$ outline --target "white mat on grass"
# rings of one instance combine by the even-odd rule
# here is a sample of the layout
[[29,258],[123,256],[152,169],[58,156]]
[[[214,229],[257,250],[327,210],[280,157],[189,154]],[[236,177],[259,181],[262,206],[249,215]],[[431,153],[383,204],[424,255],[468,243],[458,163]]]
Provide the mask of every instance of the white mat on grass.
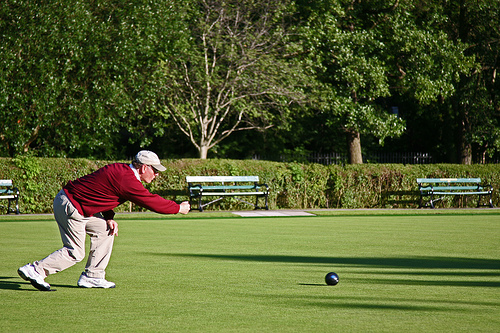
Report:
[[301,211],[275,211],[269,210],[271,211],[235,211],[231,213],[244,217],[267,217],[272,216],[270,217],[277,216],[275,217],[282,216],[315,216],[315,215],[307,212]]

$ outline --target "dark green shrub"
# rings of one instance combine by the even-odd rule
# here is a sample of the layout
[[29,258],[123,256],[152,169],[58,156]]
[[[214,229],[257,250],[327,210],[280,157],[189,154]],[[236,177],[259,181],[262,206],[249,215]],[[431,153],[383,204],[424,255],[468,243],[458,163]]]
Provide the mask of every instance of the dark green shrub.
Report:
[[[340,166],[336,165],[326,166],[318,164],[285,163],[249,160],[218,160],[184,159],[180,160],[164,160],[163,163],[167,168],[156,181],[146,186],[153,192],[178,202],[188,200],[187,185],[184,178],[189,175],[258,175],[262,181],[270,186],[269,209],[350,208],[418,208],[419,198],[416,178],[425,177],[455,178],[460,177],[480,177],[487,183],[491,183],[495,189],[500,188],[500,165],[455,165],[447,164],[425,165],[372,164]],[[98,161],[82,159],[47,158],[26,157],[0,158],[0,179],[12,179],[21,192],[20,207],[22,213],[52,213],[52,199],[67,182],[92,172],[113,161]],[[449,197],[438,203],[438,207],[475,207],[476,198]],[[241,210],[253,208],[232,198],[208,206],[208,210]],[[144,209],[128,204],[117,207],[117,212],[130,211],[140,211]],[[499,192],[494,189],[493,202],[496,207],[500,204]]]

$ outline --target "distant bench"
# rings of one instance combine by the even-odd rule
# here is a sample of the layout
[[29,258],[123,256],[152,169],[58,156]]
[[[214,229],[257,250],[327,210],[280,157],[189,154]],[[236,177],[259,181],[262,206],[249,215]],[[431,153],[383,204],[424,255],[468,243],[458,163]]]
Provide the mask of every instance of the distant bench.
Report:
[[[0,181],[0,199],[4,199],[8,200],[7,213],[8,214],[12,211],[16,213],[16,214],[20,214],[18,202],[19,196],[19,190],[15,187],[13,187],[13,183],[12,180],[8,180],[4,179]],[[15,208],[11,208],[11,205],[15,206],[13,207]]]
[[[481,178],[418,178],[417,181],[420,193],[420,207],[425,207],[430,206],[431,208],[435,208],[434,203],[439,200],[448,195],[460,195],[464,196],[469,195],[478,195],[477,207],[481,207],[481,199],[484,195],[489,197],[488,204],[484,204],[483,206],[489,206],[493,209],[492,194],[493,189],[491,185],[486,185],[481,183]],[[424,197],[430,200],[424,204]]]
[[[188,186],[190,201],[197,200],[198,210],[203,212],[203,207],[221,200],[229,196],[239,197],[252,196],[257,197],[254,204],[239,198],[235,198],[243,202],[254,206],[254,209],[264,209],[268,210],[268,198],[269,188],[267,184],[260,184],[258,176],[187,176],[186,179]],[[218,197],[206,203],[202,202],[203,197]],[[265,202],[264,207],[258,207],[259,198],[263,198]]]

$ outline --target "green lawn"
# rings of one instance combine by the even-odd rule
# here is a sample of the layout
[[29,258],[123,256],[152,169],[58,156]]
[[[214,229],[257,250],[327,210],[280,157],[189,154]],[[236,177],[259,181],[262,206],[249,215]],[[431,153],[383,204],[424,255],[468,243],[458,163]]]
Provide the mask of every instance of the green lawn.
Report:
[[[47,280],[57,292],[39,292],[16,274],[17,267],[40,258],[61,247],[57,227],[51,216],[0,216],[0,332],[331,332],[500,332],[500,210],[477,210],[339,211],[320,211],[315,217],[243,218],[226,213],[195,213],[182,218],[164,217],[154,214],[119,214],[116,219],[121,227],[106,277],[118,285],[115,289],[80,289],[75,286],[86,260],[67,270],[51,276]],[[341,281],[337,286],[326,286],[323,278],[330,270],[338,273]]]

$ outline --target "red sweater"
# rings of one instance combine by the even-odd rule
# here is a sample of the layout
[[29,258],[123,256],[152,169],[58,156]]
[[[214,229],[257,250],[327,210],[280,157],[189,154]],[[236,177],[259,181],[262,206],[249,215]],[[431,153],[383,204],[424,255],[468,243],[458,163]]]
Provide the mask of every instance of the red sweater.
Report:
[[158,195],[150,193],[137,178],[130,166],[124,163],[115,163],[106,166],[90,174],[73,181],[69,181],[63,189],[72,203],[76,207],[80,214],[86,217],[102,212],[104,217],[108,220],[114,217],[113,209],[126,201],[130,201],[140,206],[161,214],[177,214],[181,206],[173,201],[167,200]]

